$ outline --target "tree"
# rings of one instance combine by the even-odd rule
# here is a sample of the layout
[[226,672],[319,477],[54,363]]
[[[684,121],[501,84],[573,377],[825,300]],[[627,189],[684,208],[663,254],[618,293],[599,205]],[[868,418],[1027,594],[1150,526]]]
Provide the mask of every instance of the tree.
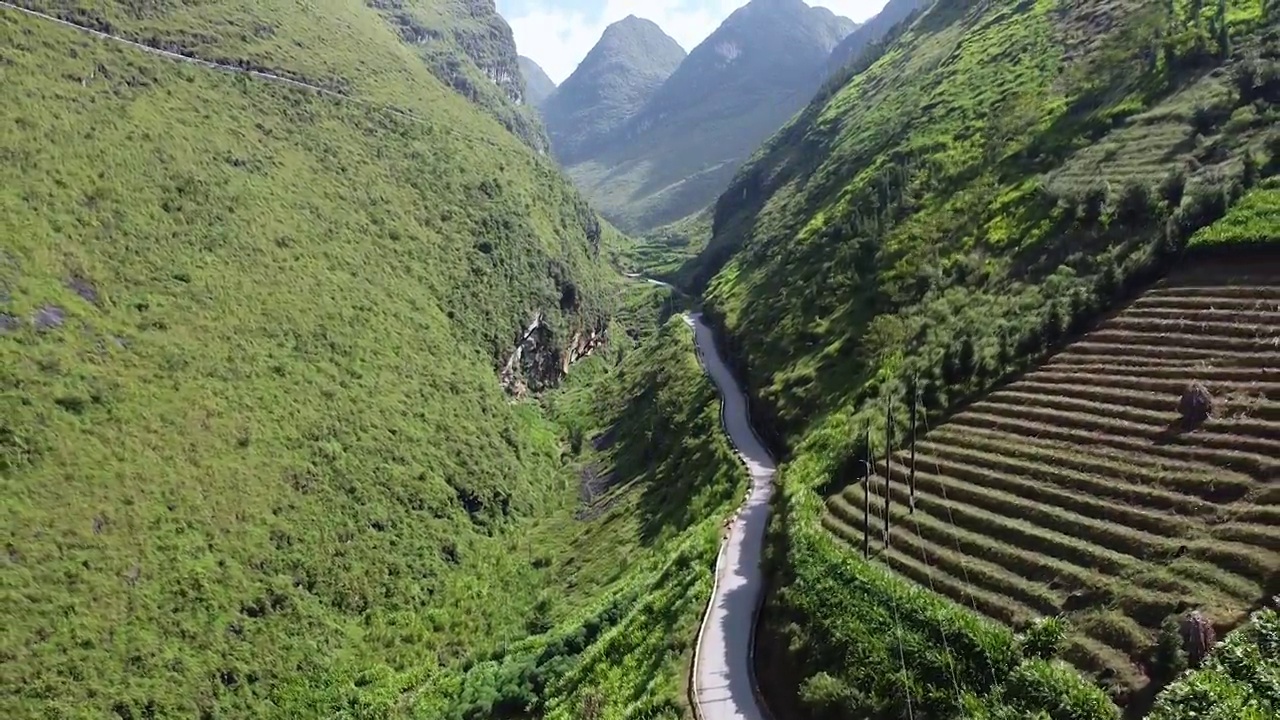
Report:
[[1217,40],[1219,56],[1224,59],[1230,55],[1230,29],[1226,14],[1226,0],[1218,0],[1217,7],[1215,13],[1215,21],[1217,33]]
[[1141,182],[1132,182],[1124,188],[1117,204],[1117,211],[1118,217],[1122,223],[1132,226],[1142,225],[1150,219],[1152,199],[1150,190],[1146,184]]
[[1251,150],[1246,150],[1243,156],[1242,161],[1243,166],[1241,178],[1241,183],[1245,189],[1251,188],[1258,182],[1259,170],[1258,163]]
[[1159,185],[1159,192],[1162,198],[1168,203],[1171,210],[1175,210],[1181,205],[1185,192],[1187,181],[1186,173],[1180,168],[1173,168]]
[[1082,219],[1089,225],[1097,224],[1101,220],[1105,207],[1107,192],[1105,187],[1099,184],[1091,186],[1085,193],[1080,204]]
[[[1268,175],[1280,173],[1280,132],[1270,134],[1267,140],[1267,148],[1269,156],[1265,170]],[[1280,0],[1273,0],[1274,3],[1280,4]]]
[[1156,647],[1152,660],[1152,668],[1153,680],[1159,685],[1167,684],[1188,668],[1188,658],[1183,646],[1183,641],[1177,618],[1169,617],[1164,622],[1158,635]]

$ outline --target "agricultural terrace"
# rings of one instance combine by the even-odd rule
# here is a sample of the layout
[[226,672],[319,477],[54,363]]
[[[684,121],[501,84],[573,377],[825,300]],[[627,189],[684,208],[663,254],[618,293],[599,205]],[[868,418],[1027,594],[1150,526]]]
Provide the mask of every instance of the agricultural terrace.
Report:
[[[1039,367],[963,409],[945,423],[924,433],[916,447],[914,513],[908,483],[912,461],[907,448],[877,461],[869,487],[872,554],[901,575],[1005,624],[1021,629],[1038,616],[1066,615],[1073,629],[1065,655],[1076,667],[1099,674],[1123,699],[1161,671],[1151,663],[1163,622],[1195,610],[1209,618],[1219,636],[1243,622],[1252,610],[1280,590],[1280,282],[1280,260],[1188,263]],[[824,526],[860,551],[863,543],[864,489],[857,482],[827,498]],[[885,477],[888,482],[889,543],[884,546]]]

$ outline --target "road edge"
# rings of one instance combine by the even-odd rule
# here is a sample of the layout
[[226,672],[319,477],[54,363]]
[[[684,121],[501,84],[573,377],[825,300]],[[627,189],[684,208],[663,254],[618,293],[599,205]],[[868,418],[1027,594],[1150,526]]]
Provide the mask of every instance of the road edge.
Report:
[[[697,688],[699,653],[711,608],[718,591],[724,556],[728,543],[728,538],[723,532],[714,570],[712,592],[703,613],[694,647],[688,684],[689,701],[695,720],[705,720],[697,700],[698,695]],[[702,313],[684,312],[683,316],[693,332],[693,341],[695,352],[704,373],[715,387],[719,401],[719,411],[721,430],[742,467],[748,471],[748,495],[738,507],[743,508],[753,492],[754,482],[744,457],[728,429],[724,416],[726,405],[724,393],[709,372],[702,347],[698,342],[697,329]],[[757,595],[751,618],[747,661],[750,687],[757,707],[767,720],[777,720],[764,697],[756,678],[756,646],[760,617],[767,594],[762,573],[762,584]],[[774,464],[776,473],[776,458],[760,437],[750,419],[750,396],[743,392],[744,402],[747,406],[748,428]],[[765,528],[767,536],[768,521],[772,520],[772,499]],[[712,344],[718,345],[716,335],[711,331]],[[776,489],[776,482],[771,480],[770,484]],[[720,352],[717,345],[713,350]]]

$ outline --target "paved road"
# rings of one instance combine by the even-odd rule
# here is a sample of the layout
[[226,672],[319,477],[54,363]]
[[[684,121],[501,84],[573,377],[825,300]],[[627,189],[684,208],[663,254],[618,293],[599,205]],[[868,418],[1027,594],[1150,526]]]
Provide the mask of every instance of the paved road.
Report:
[[699,718],[703,720],[768,720],[765,710],[757,705],[754,691],[751,645],[755,610],[764,587],[761,559],[776,465],[751,428],[745,397],[717,349],[712,332],[702,321],[700,313],[686,314],[685,319],[693,329],[700,358],[723,397],[722,420],[727,434],[746,464],[751,476],[751,491],[733,523],[717,564],[717,581],[699,637],[697,661],[693,680]]

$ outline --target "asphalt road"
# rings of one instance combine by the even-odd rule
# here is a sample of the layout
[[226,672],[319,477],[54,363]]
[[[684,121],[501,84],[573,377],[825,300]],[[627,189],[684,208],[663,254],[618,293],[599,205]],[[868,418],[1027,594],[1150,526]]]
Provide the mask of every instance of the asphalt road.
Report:
[[746,398],[720,354],[711,331],[702,321],[699,313],[684,316],[694,331],[698,352],[705,368],[719,390],[723,400],[722,419],[726,432],[750,471],[751,485],[749,495],[733,522],[717,563],[717,581],[699,637],[697,659],[693,674],[694,690],[699,718],[703,720],[767,720],[766,711],[758,705],[753,688],[752,648],[754,615],[764,584],[761,560],[776,467],[768,452],[752,430],[747,409]]

